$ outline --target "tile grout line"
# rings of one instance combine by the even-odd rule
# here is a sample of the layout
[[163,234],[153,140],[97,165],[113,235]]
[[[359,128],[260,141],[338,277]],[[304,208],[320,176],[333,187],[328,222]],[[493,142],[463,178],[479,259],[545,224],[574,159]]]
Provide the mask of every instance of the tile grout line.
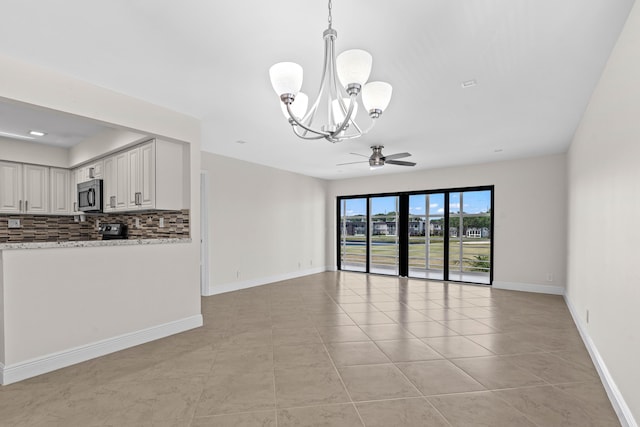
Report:
[[[328,357],[350,401],[363,426],[363,427],[367,427],[366,426],[362,417],[346,385],[327,347],[326,343],[316,328],[316,331],[320,337],[324,350]],[[344,313],[352,320],[348,313]],[[335,302],[335,300],[328,294],[331,299]],[[366,334],[360,327],[361,332]]]

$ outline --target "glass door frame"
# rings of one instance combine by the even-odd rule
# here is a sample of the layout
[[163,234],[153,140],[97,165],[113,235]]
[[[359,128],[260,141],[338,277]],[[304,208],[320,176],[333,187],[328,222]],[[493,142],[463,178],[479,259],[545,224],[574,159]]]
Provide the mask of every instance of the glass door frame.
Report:
[[[444,228],[443,233],[444,243],[443,277],[442,281],[461,282],[456,280],[449,280],[449,263],[450,253],[449,249],[450,193],[458,193],[478,191],[490,191],[490,236],[489,285],[493,284],[494,268],[494,225],[495,211],[494,207],[495,189],[494,185],[479,186],[416,191],[340,196],[336,197],[337,239],[336,263],[338,271],[342,270],[341,261],[341,226],[342,222],[341,213],[342,200],[351,199],[366,199],[367,210],[366,215],[366,274],[376,274],[370,272],[370,223],[371,217],[370,206],[371,198],[397,196],[399,209],[398,216],[398,272],[400,277],[408,277],[409,269],[409,196],[414,195],[444,193]],[[461,283],[475,283],[473,282],[463,282]]]

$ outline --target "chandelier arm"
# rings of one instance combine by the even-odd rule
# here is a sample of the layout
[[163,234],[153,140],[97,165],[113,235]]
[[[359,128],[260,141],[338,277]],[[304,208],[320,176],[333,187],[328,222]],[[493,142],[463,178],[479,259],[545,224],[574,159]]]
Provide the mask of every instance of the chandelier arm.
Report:
[[323,69],[320,81],[321,83],[317,93],[316,99],[309,110],[300,121],[310,124],[311,126],[326,87],[326,78],[330,56],[328,53],[331,51],[331,46],[336,35],[335,31],[328,32],[326,31],[324,36],[325,42],[324,56]]
[[360,135],[364,134],[363,133],[361,129],[354,119],[351,119],[351,123],[354,127],[357,134],[358,133]]
[[366,129],[365,130],[362,134],[365,134],[372,130],[374,127],[376,122],[377,121],[373,120],[371,121],[371,125]]
[[326,138],[324,135],[321,135],[307,136],[308,131],[307,130],[303,130],[301,131],[299,127],[292,123],[291,122],[293,132],[295,135],[302,139],[311,140],[316,140]]
[[296,127],[292,127],[294,134],[298,137],[302,139],[309,140],[313,140],[326,139],[326,137],[322,135],[312,136],[306,136],[306,130],[305,132],[301,134],[297,132]]
[[[351,138],[357,137],[362,135],[363,133],[360,127],[356,122],[355,119],[350,118],[350,123],[354,126],[355,130],[355,135],[350,137]],[[346,106],[343,101],[342,97],[341,96],[337,98],[341,109],[342,109],[344,115],[347,116],[346,114],[348,110]]]
[[315,130],[307,126],[300,121],[295,116],[292,112],[290,106],[290,104],[286,104],[287,111],[291,119],[295,124],[309,132],[310,132],[317,135],[321,135],[321,137],[325,137],[330,135],[330,133],[321,131]]
[[332,137],[334,137],[340,133],[341,132],[345,130],[351,118],[351,116],[353,112],[355,104],[355,98],[358,94],[351,94],[350,97],[350,101],[349,108],[345,117],[340,126],[335,131],[331,133]]

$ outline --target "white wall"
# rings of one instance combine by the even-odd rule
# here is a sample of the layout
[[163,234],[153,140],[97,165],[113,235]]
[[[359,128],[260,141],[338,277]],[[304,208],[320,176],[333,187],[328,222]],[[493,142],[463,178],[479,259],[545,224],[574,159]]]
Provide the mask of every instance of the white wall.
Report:
[[[116,127],[190,144],[190,227],[194,242],[167,247],[159,245],[107,248],[52,249],[3,251],[2,289],[6,311],[10,308],[11,317],[22,322],[5,321],[0,327],[4,328],[5,347],[0,362],[23,367],[26,357],[41,359],[50,358],[63,347],[80,343],[64,329],[51,329],[37,324],[47,320],[34,311],[34,299],[44,295],[43,301],[57,291],[70,298],[54,298],[56,306],[50,310],[54,318],[49,320],[52,324],[69,325],[66,312],[80,314],[74,321],[85,324],[80,332],[82,344],[89,345],[112,334],[132,334],[171,319],[177,322],[186,316],[192,318],[200,316],[199,249],[200,207],[199,182],[200,158],[200,122],[193,118],[9,58],[0,55],[0,97],[41,106],[112,124]],[[98,274],[110,279],[97,279],[100,290],[87,285]],[[107,306],[124,308],[108,312],[95,300],[98,296]],[[115,265],[116,272],[124,272],[118,277],[104,270],[107,265]],[[94,312],[83,311],[76,306],[86,304],[95,308]],[[142,271],[155,268],[159,272],[143,276]],[[32,320],[22,318],[22,313],[33,313]],[[52,274],[45,276],[37,271],[41,267]],[[62,275],[51,270],[69,273]],[[62,352],[74,350],[66,347]]]
[[[4,311],[7,328],[5,332],[5,365],[9,366],[82,346],[199,314],[199,301],[194,296],[194,280],[197,292],[197,269],[186,271],[178,265],[184,261],[183,254],[188,244],[180,244],[13,250],[3,251],[4,296],[6,304]],[[86,265],[94,267],[95,271],[87,271]]]
[[[636,421],[640,419],[640,309],[640,269],[638,265],[640,250],[640,166],[640,5],[636,2],[576,133],[568,154],[569,218],[568,241],[568,275],[567,300],[572,307],[579,323],[601,357],[613,381],[614,393],[616,386]],[[589,323],[585,317],[589,309]]]
[[107,129],[107,130],[84,141],[69,149],[69,167],[75,167],[82,163],[117,151],[148,139],[147,135],[122,129]]
[[[336,265],[336,196],[441,189],[489,185],[494,185],[494,285],[510,288],[520,288],[529,290],[561,293],[565,284],[566,243],[566,209],[565,155],[560,155],[450,168],[437,169],[390,175],[376,175],[374,170],[369,177],[334,181],[329,182],[327,210],[330,227],[328,231],[327,255],[328,261]],[[547,281],[547,272],[553,275],[553,281]]]
[[0,137],[0,160],[4,160],[25,163],[30,163],[65,168],[69,167],[69,152],[67,148],[56,147],[25,141],[20,141],[13,139],[4,138]]
[[326,181],[204,152],[202,156],[202,170],[208,171],[208,206],[210,293],[217,293],[324,270],[325,266],[325,201]]

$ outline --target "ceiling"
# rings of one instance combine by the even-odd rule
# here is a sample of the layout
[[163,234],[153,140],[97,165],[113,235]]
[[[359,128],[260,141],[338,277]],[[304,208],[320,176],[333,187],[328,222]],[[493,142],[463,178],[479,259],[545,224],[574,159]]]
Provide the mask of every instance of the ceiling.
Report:
[[[15,102],[4,101],[0,103],[0,137],[27,141],[65,148],[71,147],[91,137],[110,128],[88,119],[61,112]],[[41,136],[31,135],[29,131],[40,131],[46,134]]]
[[[470,0],[466,1],[424,0],[333,0],[333,27],[338,31],[337,52],[357,47],[368,50],[374,57],[371,79],[391,82],[394,89],[392,102],[370,133],[360,139],[333,144],[323,140],[311,142],[296,139],[280,110],[279,101],[269,84],[268,69],[274,62],[297,61],[305,70],[304,92],[312,94],[318,91],[323,53],[322,33],[327,24],[327,3],[321,0],[225,1],[112,0],[98,3],[84,0],[2,0],[3,23],[0,27],[0,53],[202,119],[203,127],[203,150],[325,179],[335,179],[486,162],[565,152],[634,1],[630,0]],[[13,104],[0,106],[0,131],[17,124],[28,129],[60,126],[72,135],[87,135],[95,124],[80,120],[51,119]],[[341,166],[335,164],[361,160],[350,153],[370,154],[369,145],[385,145],[385,154],[410,151],[415,168],[388,165],[372,172],[366,163]],[[361,111],[357,117],[365,127],[369,119]],[[462,82],[475,80],[477,85],[463,89]],[[50,144],[75,144],[74,139]]]

